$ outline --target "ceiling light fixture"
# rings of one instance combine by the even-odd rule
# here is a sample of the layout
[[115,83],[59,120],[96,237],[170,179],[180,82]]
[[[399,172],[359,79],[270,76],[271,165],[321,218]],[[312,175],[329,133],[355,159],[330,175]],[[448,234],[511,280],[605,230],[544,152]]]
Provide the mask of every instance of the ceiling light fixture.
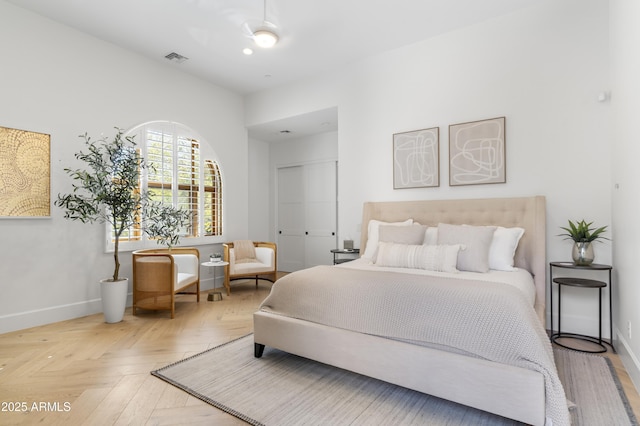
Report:
[[264,5],[263,22],[262,26],[253,32],[253,38],[255,42],[259,47],[266,48],[271,48],[277,43],[279,39],[277,34],[268,27],[275,27],[274,25],[267,21],[266,16],[267,5],[266,4],[266,0],[264,0]]
[[276,44],[278,40],[278,36],[273,32],[269,30],[265,29],[261,29],[254,32],[254,40],[256,44],[260,47],[265,48],[271,48]]

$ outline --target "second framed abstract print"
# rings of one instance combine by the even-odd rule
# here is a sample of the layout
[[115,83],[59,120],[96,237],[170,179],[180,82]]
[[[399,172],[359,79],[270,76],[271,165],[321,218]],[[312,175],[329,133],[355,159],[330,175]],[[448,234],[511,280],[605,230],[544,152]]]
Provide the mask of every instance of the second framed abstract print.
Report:
[[439,127],[394,134],[393,139],[393,175],[394,189],[433,187],[439,187]]

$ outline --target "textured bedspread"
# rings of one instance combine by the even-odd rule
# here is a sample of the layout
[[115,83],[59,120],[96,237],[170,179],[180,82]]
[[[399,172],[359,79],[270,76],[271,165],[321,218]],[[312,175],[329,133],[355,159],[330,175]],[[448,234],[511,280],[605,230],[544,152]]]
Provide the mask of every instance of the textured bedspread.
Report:
[[547,418],[552,419],[554,426],[570,424],[564,390],[558,377],[549,340],[534,311],[520,291],[504,284],[388,272],[353,270],[328,266],[318,266],[290,274],[278,280],[261,306],[262,311],[383,337],[447,346],[489,360],[538,371],[545,376]]

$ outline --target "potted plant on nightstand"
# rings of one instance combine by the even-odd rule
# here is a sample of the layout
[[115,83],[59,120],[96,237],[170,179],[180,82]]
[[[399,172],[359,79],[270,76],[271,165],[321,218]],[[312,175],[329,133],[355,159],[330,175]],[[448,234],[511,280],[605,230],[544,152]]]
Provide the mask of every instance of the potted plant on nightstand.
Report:
[[59,194],[55,205],[65,210],[64,218],[72,220],[78,220],[83,223],[110,223],[114,244],[114,269],[112,277],[100,281],[103,310],[107,324],[121,321],[124,315],[128,289],[128,278],[120,277],[119,245],[121,236],[127,231],[138,226],[145,232],[145,217],[153,218],[154,225],[162,229],[163,237],[158,241],[178,244],[178,230],[187,224],[188,213],[172,207],[152,202],[150,193],[139,189],[140,174],[147,166],[136,147],[133,137],[124,137],[121,129],[116,128],[117,132],[113,140],[109,141],[104,137],[94,142],[87,134],[81,135],[88,152],[81,151],[75,154],[75,158],[87,164],[85,169],[64,169],[74,180],[72,193],[66,194]]
[[609,239],[601,235],[606,231],[607,226],[596,228],[592,227],[593,222],[588,223],[584,220],[578,221],[574,224],[571,220],[568,221],[569,227],[559,227],[567,232],[558,236],[563,236],[574,241],[572,252],[572,257],[575,265],[582,266],[588,266],[594,261],[594,252],[592,242],[602,239]]

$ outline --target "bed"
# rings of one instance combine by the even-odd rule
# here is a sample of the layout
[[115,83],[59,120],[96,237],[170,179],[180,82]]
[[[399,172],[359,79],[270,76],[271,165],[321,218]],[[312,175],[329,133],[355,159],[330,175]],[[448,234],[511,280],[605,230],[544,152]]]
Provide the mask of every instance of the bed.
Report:
[[[550,343],[545,331],[545,197],[531,197],[490,199],[387,202],[370,202],[363,205],[361,252],[363,259],[338,266],[322,266],[289,274],[274,284],[271,293],[254,316],[255,357],[260,357],[265,346],[273,347],[298,355],[533,425],[569,425],[569,417],[564,392],[557,376]],[[486,284],[497,296],[479,298],[469,307],[453,309],[478,281],[473,278],[457,280],[444,273],[442,277],[428,278],[421,272],[391,267],[378,268],[367,258],[370,229],[372,242],[379,238],[383,227],[371,228],[371,223],[380,222],[387,233],[390,224],[409,220],[431,228],[441,225],[439,237],[445,238],[446,225],[459,230],[462,224],[476,228],[491,226],[524,229],[513,258],[513,269],[528,272],[531,287],[529,300],[517,289],[497,283]],[[440,332],[432,323],[471,334],[463,339],[458,332]],[[425,343],[432,335],[446,335],[448,340]],[[453,315],[445,319],[438,316],[427,322],[422,320],[426,314]],[[423,291],[435,291],[448,302],[441,301]],[[354,313],[344,311],[356,311],[364,318],[340,318]],[[388,331],[397,322],[401,323],[402,332]],[[492,321],[500,324],[496,331],[487,331]],[[467,310],[479,314],[475,319],[467,318]],[[492,303],[502,303],[505,307],[497,310]],[[399,247],[382,245],[378,246],[380,250]],[[384,287],[388,281],[393,281],[393,287]],[[509,299],[502,300],[502,294],[508,294]],[[360,322],[371,328],[361,329]],[[450,291],[455,281],[456,292]]]

